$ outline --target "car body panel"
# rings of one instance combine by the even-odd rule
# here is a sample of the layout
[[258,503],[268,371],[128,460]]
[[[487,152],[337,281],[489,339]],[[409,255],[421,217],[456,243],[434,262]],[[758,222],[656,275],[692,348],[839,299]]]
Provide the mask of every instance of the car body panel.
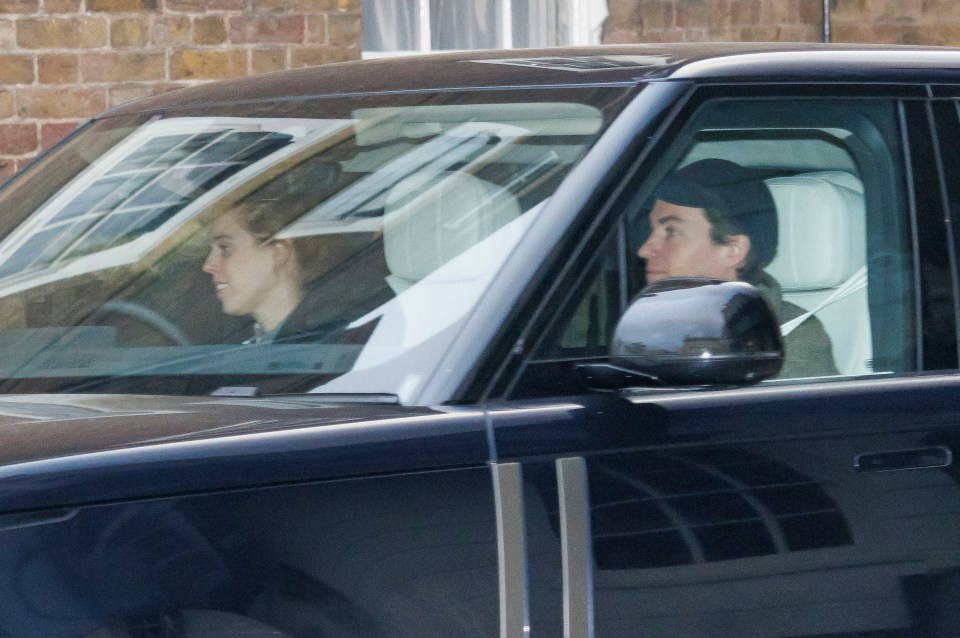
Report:
[[[960,209],[960,52],[936,48],[758,44],[649,45],[459,53],[330,65],[185,89],[114,108],[101,121],[151,114],[211,114],[337,101],[360,106],[395,95],[415,112],[396,139],[428,138],[444,128],[418,119],[440,95],[461,94],[486,106],[494,94],[610,95],[610,121],[538,209],[428,370],[411,391],[388,396],[371,371],[369,394],[272,395],[270,384],[223,385],[216,376],[195,386],[232,396],[165,396],[163,383],[104,385],[100,394],[18,394],[0,401],[0,635],[143,636],[160,626],[196,627],[218,614],[251,619],[286,635],[355,637],[554,636],[956,636],[960,630],[955,594],[960,586],[960,478],[953,455],[960,446],[960,378],[957,374],[960,306],[955,219]],[[625,217],[642,210],[702,106],[734,100],[829,101],[844,108],[889,107],[891,132],[871,129],[857,156],[838,154],[840,168],[872,178],[866,207],[903,216],[883,228],[905,242],[892,276],[871,261],[871,303],[902,313],[874,326],[905,366],[848,375],[674,388],[634,376],[620,388],[589,387],[577,365],[606,363],[606,353],[548,358],[537,349],[598,262],[617,283],[609,305],[622,314],[630,301],[634,246]],[[794,128],[840,150],[855,127],[837,133],[805,113]],[[772,118],[746,128],[743,140],[792,131]],[[886,172],[856,162],[890,141]],[[806,164],[786,156],[771,172],[801,173]],[[379,144],[374,134],[359,144],[358,156]],[[736,126],[699,130],[720,139]],[[439,297],[428,310],[440,312],[448,299]],[[613,245],[616,259],[599,259]]]

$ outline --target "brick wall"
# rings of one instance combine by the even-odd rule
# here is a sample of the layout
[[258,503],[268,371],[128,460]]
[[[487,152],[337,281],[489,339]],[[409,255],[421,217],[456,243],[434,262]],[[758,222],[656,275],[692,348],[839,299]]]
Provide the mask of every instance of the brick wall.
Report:
[[833,0],[831,18],[832,40],[839,42],[870,42],[895,44],[947,45],[960,46],[960,0]]
[[[684,41],[779,41],[822,42],[823,0],[608,0],[610,17],[605,30],[605,41],[611,43]],[[960,45],[960,0],[831,0],[830,25],[832,42],[907,44]]]
[[228,78],[360,57],[360,0],[0,0],[0,177],[11,174],[87,118],[111,106],[178,87]]
[[605,27],[604,41],[608,43],[711,41],[820,41],[822,37],[823,0],[608,0],[609,19]]

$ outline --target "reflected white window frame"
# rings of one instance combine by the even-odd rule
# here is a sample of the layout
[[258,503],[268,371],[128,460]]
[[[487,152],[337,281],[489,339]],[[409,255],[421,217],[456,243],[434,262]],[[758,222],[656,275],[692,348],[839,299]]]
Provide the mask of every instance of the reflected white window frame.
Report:
[[13,255],[34,235],[46,229],[57,214],[94,184],[153,140],[165,136],[228,132],[269,132],[291,134],[292,141],[251,163],[192,200],[158,226],[127,241],[86,254],[75,256],[58,255],[47,264],[0,278],[0,298],[58,280],[141,261],[179,228],[215,203],[244,188],[273,167],[355,124],[355,120],[333,120],[254,118],[209,116],[154,119],[142,125],[76,176],[42,207],[0,242],[0,266]]
[[[540,47],[557,46],[579,46],[600,44],[603,25],[608,15],[607,0],[522,0],[528,7],[528,22],[524,46]],[[399,47],[381,50],[368,50],[365,32],[363,58],[389,57],[443,50],[455,50],[434,48],[432,44],[431,7],[432,0],[364,0],[363,11],[365,29],[374,28],[380,14],[375,8],[381,2],[392,2],[398,10],[393,12],[394,16],[412,9],[416,12],[415,18],[409,26],[415,26],[415,33],[406,35],[415,48]],[[514,4],[521,0],[492,0],[495,20],[495,48],[510,49],[517,46],[519,30],[515,27]],[[398,33],[402,25],[398,24],[390,25],[388,32]],[[396,38],[401,39],[405,36],[400,33]],[[462,0],[469,3],[476,0]]]

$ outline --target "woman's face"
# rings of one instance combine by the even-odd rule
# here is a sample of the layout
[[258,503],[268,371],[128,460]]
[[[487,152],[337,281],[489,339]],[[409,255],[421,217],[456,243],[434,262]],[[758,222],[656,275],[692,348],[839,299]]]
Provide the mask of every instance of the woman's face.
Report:
[[[276,247],[273,242],[263,242],[242,226],[233,214],[225,214],[215,220],[209,232],[210,251],[203,265],[203,271],[211,275],[219,299],[226,314],[242,316],[251,315],[267,329],[272,329],[270,316],[280,309],[277,297],[284,285],[282,264],[278,263]],[[277,322],[285,316],[285,312]]]

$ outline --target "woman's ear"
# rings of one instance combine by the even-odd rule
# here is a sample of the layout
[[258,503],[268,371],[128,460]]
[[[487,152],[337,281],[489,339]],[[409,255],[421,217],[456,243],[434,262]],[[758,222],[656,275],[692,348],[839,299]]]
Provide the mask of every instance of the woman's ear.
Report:
[[294,252],[293,241],[288,238],[284,239],[277,239],[271,240],[269,245],[275,269],[279,271],[294,263]]

